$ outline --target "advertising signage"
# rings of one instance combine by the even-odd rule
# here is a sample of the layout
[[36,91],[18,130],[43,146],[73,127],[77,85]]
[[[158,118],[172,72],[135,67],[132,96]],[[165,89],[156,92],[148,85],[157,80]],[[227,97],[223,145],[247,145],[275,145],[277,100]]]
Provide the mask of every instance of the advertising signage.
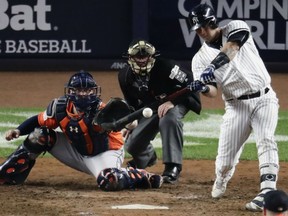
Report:
[[211,0],[181,0],[169,1],[161,0],[155,1],[151,0],[151,15],[149,19],[150,33],[151,40],[157,42],[163,53],[170,57],[181,59],[190,59],[195,52],[199,49],[201,42],[195,31],[190,32],[188,24],[186,20],[190,9],[200,3],[206,3],[210,5],[214,8],[220,26],[224,25],[231,20],[238,19],[246,21],[250,27],[253,35],[255,43],[259,50],[260,54],[266,62],[288,62],[288,0],[219,0],[215,1]]
[[124,50],[131,39],[131,1],[127,0],[116,1],[108,0],[102,1],[80,0],[59,1],[53,0],[0,0],[0,58],[6,58],[20,57],[25,58],[31,57],[62,58],[77,57],[84,58],[115,58]]
[[[65,0],[0,0],[0,70],[16,67],[24,70],[23,66],[29,68],[58,67],[62,66],[66,69],[81,60],[80,64],[87,63],[93,69],[119,69],[125,65],[122,55],[127,49],[130,42],[137,37],[149,40],[160,52],[162,56],[171,58],[189,63],[192,57],[200,47],[201,41],[195,32],[190,32],[189,26],[186,20],[190,9],[200,3],[207,3],[213,7],[220,25],[224,25],[231,20],[238,19],[246,21],[250,27],[260,54],[266,63],[288,63],[288,0],[178,0]],[[53,64],[46,60],[54,60]]]

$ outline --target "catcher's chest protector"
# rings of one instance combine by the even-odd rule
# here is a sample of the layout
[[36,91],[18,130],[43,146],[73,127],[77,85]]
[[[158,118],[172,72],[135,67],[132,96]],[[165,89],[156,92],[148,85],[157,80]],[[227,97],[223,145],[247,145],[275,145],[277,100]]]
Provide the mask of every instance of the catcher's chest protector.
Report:
[[90,116],[89,118],[85,116],[78,118],[73,118],[68,115],[67,110],[67,103],[57,103],[55,116],[62,130],[66,135],[71,143],[77,150],[81,155],[87,155],[92,156],[109,150],[109,142],[107,133],[100,133],[95,130],[91,120],[93,120]]

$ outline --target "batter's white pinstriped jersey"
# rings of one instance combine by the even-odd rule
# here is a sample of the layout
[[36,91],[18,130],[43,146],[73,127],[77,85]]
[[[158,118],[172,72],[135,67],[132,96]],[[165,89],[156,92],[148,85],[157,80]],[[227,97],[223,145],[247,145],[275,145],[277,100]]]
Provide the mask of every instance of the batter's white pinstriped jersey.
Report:
[[[270,85],[271,81],[270,75],[267,71],[255,45],[248,25],[242,21],[232,21],[222,28],[222,44],[225,44],[230,36],[240,31],[248,31],[249,35],[248,39],[242,46],[232,61],[215,70],[214,74],[217,85],[221,87],[222,92],[222,96],[225,102],[225,112],[221,126],[218,147],[218,151],[215,163],[215,170],[216,178],[215,183],[220,182],[228,182],[233,175],[236,166],[243,149],[243,145],[253,130],[255,137],[259,162],[259,167],[261,179],[260,189],[272,188],[276,188],[276,182],[278,174],[279,164],[278,151],[274,136],[278,118],[278,100],[275,93]],[[219,49],[211,47],[204,43],[192,60],[192,69],[195,79],[199,80],[201,74],[204,70],[220,52]],[[262,92],[261,96],[243,100],[239,99],[240,96],[253,94],[260,91]],[[262,91],[267,87],[266,94]],[[273,176],[270,179],[266,176]]]
[[[236,20],[237,21],[232,21],[222,28],[222,45],[227,41],[228,37],[244,29],[250,32],[249,38],[240,49],[236,56],[230,63],[223,66],[216,70],[214,74],[216,79],[217,85],[221,86],[223,95],[222,96],[224,100],[235,98],[256,92],[270,85],[271,79],[254,43],[249,26],[244,21]],[[192,66],[191,66],[195,79],[199,79],[202,72],[220,52],[220,50],[215,48],[209,47],[205,42],[200,49],[195,55],[192,60]]]

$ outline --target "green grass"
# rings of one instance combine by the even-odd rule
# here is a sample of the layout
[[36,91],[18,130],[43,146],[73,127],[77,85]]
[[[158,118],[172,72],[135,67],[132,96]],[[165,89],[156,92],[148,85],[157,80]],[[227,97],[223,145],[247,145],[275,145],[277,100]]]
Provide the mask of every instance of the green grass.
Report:
[[[185,136],[185,140],[198,143],[202,143],[205,145],[194,145],[184,146],[183,155],[183,159],[194,159],[215,160],[217,153],[217,149],[218,139],[212,138],[187,137]],[[279,119],[276,131],[276,135],[288,136],[288,111],[279,111]],[[243,160],[258,160],[256,145],[255,143],[249,143],[245,145],[242,155],[240,159]],[[217,114],[221,115],[225,112],[222,110],[204,110],[199,117],[190,113],[186,116],[184,121],[197,121],[202,120],[206,118],[211,114]],[[278,141],[279,157],[280,161],[288,162],[288,141]],[[161,148],[156,149],[157,155],[162,156],[162,152]]]
[[[186,159],[197,159],[214,160],[216,156],[217,152],[217,147],[218,139],[214,137],[210,138],[209,137],[189,136],[184,136],[185,142],[190,142],[197,143],[197,145],[184,145],[183,156]],[[38,108],[28,109],[6,109],[0,108],[0,132],[3,138],[0,142],[0,146],[1,146],[1,142],[6,142],[6,146],[8,142],[4,141],[4,135],[5,131],[22,122],[29,116],[31,116],[43,110]],[[288,111],[279,111],[279,119],[276,134],[282,137],[286,137],[285,141],[278,141],[278,144],[280,161],[288,161],[288,143],[287,139],[288,135]],[[196,115],[190,112],[185,118],[183,122],[200,122],[214,115],[222,116],[224,110],[203,110],[201,115]],[[257,160],[257,154],[255,142],[246,144],[243,152],[241,156],[241,160]],[[0,157],[6,157],[23,141],[18,141],[9,144],[12,148],[6,147],[0,148]],[[162,148],[156,148],[156,151],[159,158],[161,158],[162,152]],[[199,128],[199,130],[208,130],[205,128]],[[46,154],[45,157],[50,156],[49,154]],[[126,157],[130,157],[128,153]],[[215,126],[220,127],[220,124]]]

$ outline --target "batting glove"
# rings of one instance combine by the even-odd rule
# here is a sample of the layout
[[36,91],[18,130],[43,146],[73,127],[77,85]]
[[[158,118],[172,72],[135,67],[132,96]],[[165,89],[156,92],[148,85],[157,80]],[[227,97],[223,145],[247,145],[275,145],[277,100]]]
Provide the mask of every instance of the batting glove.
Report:
[[202,73],[200,77],[200,79],[204,84],[209,83],[214,81],[215,77],[214,75],[215,67],[213,64],[210,64]]
[[196,80],[192,82],[188,85],[188,88],[193,92],[199,92],[206,93],[210,91],[208,90],[210,90],[208,86],[207,86],[199,80]]

